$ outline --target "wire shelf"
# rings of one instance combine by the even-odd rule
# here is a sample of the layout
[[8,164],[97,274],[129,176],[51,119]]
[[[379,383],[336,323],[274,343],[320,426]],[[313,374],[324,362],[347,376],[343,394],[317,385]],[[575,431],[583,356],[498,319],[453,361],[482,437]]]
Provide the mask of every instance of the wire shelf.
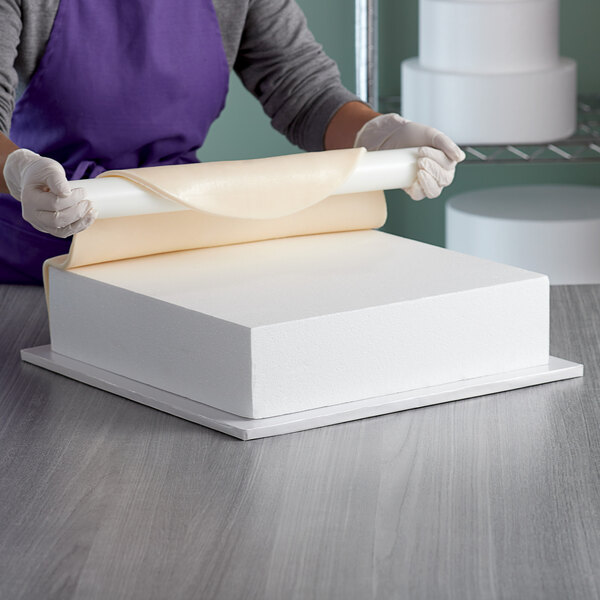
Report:
[[[578,97],[578,124],[576,132],[570,137],[565,139],[546,144],[525,145],[521,144],[507,145],[466,145],[462,147],[467,156],[465,163],[470,164],[511,164],[534,163],[538,164],[549,163],[589,163],[600,162],[600,94],[583,94]],[[382,112],[400,112],[400,97],[396,96],[380,98]]]

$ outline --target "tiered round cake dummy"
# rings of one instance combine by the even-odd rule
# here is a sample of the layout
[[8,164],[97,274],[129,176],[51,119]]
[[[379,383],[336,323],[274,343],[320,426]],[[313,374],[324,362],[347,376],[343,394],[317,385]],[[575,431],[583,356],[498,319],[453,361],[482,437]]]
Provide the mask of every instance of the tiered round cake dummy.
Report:
[[431,125],[443,131],[460,144],[474,144],[543,143],[567,137],[576,129],[576,62],[559,56],[559,0],[420,0],[419,57],[406,60],[402,65],[402,113],[406,118]]

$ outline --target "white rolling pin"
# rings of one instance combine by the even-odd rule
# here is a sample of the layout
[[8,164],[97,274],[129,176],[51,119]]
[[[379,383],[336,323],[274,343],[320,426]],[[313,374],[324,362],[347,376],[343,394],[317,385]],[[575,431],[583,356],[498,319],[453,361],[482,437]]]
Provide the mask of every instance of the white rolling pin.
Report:
[[[168,199],[162,198],[126,179],[114,177],[96,179],[69,181],[71,188],[85,188],[88,197],[98,212],[98,219],[176,211],[190,209]],[[406,188],[415,181],[417,169],[417,148],[409,148],[364,153],[352,174],[333,194],[338,195],[370,191]]]

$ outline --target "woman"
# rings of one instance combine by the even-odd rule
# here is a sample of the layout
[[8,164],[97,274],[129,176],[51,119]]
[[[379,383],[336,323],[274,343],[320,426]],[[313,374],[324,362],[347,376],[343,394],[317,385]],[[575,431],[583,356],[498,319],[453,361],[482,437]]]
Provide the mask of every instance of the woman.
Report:
[[94,177],[105,170],[196,162],[196,150],[202,145],[209,128],[224,107],[230,69],[234,69],[248,89],[260,100],[274,127],[299,146],[308,151],[363,146],[370,150],[422,146],[417,182],[407,191],[412,198],[436,197],[452,180],[456,163],[465,156],[449,138],[431,128],[406,121],[398,115],[378,115],[342,86],[336,65],[323,52],[307,28],[303,14],[293,0],[179,0],[174,4],[156,0],[43,0],[0,0],[0,173],[0,283],[40,283],[42,262],[48,257],[68,252],[70,236],[92,224],[96,214],[81,189],[71,190],[66,181]]

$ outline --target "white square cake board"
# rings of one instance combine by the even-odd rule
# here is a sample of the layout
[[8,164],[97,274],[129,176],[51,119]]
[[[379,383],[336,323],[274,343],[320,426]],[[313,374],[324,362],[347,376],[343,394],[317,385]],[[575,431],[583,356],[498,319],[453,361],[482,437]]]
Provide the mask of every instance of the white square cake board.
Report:
[[21,350],[22,360],[106,391],[243,440],[255,439],[289,433],[416,408],[578,377],[583,376],[583,365],[550,356],[548,364],[525,369],[376,397],[271,417],[258,419],[244,418],[127,378],[53,352],[50,345]]

